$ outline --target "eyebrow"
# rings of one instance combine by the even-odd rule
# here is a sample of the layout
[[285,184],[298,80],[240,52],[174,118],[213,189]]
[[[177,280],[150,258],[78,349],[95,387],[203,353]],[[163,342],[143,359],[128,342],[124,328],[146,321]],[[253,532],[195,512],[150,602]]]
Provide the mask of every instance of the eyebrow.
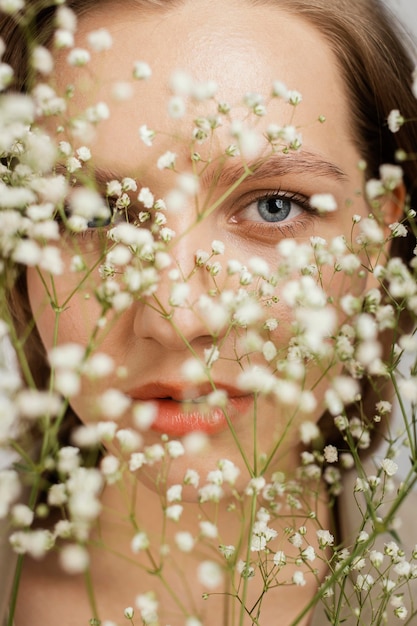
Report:
[[214,174],[208,169],[201,177],[202,186],[207,186],[215,180],[216,185],[226,187],[234,184],[246,174],[251,181],[260,180],[288,175],[307,174],[312,176],[327,177],[340,182],[345,182],[348,178],[346,173],[335,164],[324,159],[315,153],[307,151],[286,154],[280,153],[274,153],[263,158],[248,162],[246,165],[228,163],[222,167],[215,170]]
[[[211,188],[214,181],[217,186],[229,187],[241,180],[250,179],[250,181],[263,180],[270,178],[291,175],[307,174],[316,177],[330,178],[339,182],[345,182],[348,178],[347,174],[338,166],[313,152],[304,150],[298,152],[285,154],[277,152],[255,160],[249,161],[244,165],[240,162],[235,164],[227,157],[219,163],[215,161],[200,175],[201,188]],[[118,172],[107,167],[94,167],[93,173],[95,182],[104,190],[108,182],[112,180],[119,180],[123,177]],[[64,165],[58,163],[55,167],[55,173],[67,173]]]

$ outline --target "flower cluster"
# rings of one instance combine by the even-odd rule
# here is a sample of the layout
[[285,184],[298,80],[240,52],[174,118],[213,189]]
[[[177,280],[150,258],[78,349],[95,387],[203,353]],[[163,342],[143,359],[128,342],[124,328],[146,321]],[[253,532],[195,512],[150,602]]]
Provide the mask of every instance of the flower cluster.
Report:
[[[112,34],[103,28],[89,32],[82,47],[78,45],[76,15],[62,2],[57,2],[50,48],[32,46],[27,94],[13,93],[13,68],[0,62],[0,342],[0,448],[9,462],[0,472],[0,521],[18,562],[10,607],[10,625],[18,596],[19,573],[24,559],[56,558],[62,576],[86,576],[91,624],[130,624],[204,626],[214,611],[228,624],[260,624],[291,587],[307,601],[293,613],[294,625],[319,603],[334,626],[353,615],[360,623],[381,624],[389,614],[409,624],[415,615],[412,583],[417,577],[417,547],[404,548],[400,542],[402,506],[415,485],[417,381],[416,371],[417,263],[388,255],[392,241],[408,236],[416,213],[410,208],[387,225],[381,217],[384,205],[404,182],[400,165],[382,164],[378,178],[362,179],[363,191],[341,223],[344,230],[309,228],[312,221],[325,226],[341,215],[340,201],[317,183],[304,209],[301,194],[258,192],[253,178],[265,180],[268,167],[294,163],[303,151],[303,129],[296,121],[304,102],[300,92],[276,79],[267,94],[244,93],[236,103],[222,100],[218,86],[177,70],[170,78],[166,111],[169,127],[182,129],[191,114],[193,122],[185,138],[172,132],[171,142],[142,118],[133,131],[144,156],[141,171],[102,175],[95,145],[117,109],[154,81],[151,63],[136,59],[129,79],[108,85],[108,101],[97,100],[73,112],[77,81],[61,90],[52,79],[56,57],[84,81],[92,62],[112,49]],[[101,564],[118,572],[126,566],[129,580],[117,607],[110,609],[98,574]],[[328,512],[343,498],[357,515],[346,537]],[[0,1],[0,11],[12,17],[23,15],[24,1]],[[407,122],[395,109],[386,120],[392,134]],[[398,459],[406,447],[411,463],[397,484]],[[393,426],[391,389],[394,393],[401,424]],[[385,440],[374,455],[371,444],[378,438]],[[98,580],[97,603],[91,586]]]

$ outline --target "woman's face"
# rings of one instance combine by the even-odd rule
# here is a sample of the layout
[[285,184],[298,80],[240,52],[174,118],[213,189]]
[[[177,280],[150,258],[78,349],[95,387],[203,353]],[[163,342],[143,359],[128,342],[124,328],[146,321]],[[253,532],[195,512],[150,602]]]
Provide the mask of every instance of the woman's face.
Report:
[[[218,290],[238,288],[238,278],[227,276],[226,263],[233,259],[246,266],[251,257],[263,257],[273,269],[279,259],[276,244],[288,238],[307,243],[313,235],[329,240],[340,234],[350,238],[353,214],[366,215],[368,211],[360,192],[362,185],[357,152],[352,141],[348,102],[334,57],[319,33],[300,19],[280,11],[270,3],[261,6],[230,0],[210,0],[197,3],[185,2],[178,9],[145,11],[130,5],[107,3],[80,19],[77,44],[83,46],[89,31],[104,27],[112,34],[113,46],[107,53],[94,53],[87,67],[75,70],[66,63],[64,53],[59,57],[56,77],[58,90],[63,93],[69,83],[75,86],[70,108],[71,116],[100,101],[109,103],[111,118],[100,123],[90,146],[93,154],[90,164],[100,176],[109,171],[108,178],[134,177],[139,187],[149,187],[156,198],[165,198],[178,179],[175,171],[157,169],[156,160],[168,150],[176,153],[176,171],[191,172],[190,141],[195,118],[213,111],[213,102],[190,103],[182,117],[174,118],[167,113],[171,92],[168,86],[174,70],[184,70],[199,82],[214,81],[218,84],[217,100],[233,105],[233,117],[243,120],[248,110],[241,104],[244,94],[256,92],[268,99],[275,79],[302,93],[303,102],[295,108],[277,97],[269,103],[266,115],[256,118],[256,128],[262,133],[271,123],[296,125],[303,138],[302,149],[285,154],[278,150],[265,166],[227,193],[243,172],[241,156],[226,159],[220,169],[217,163],[232,140],[227,119],[215,132],[214,139],[196,146],[203,160],[213,159],[200,181],[199,191],[179,208],[167,211],[167,225],[177,233],[170,247],[173,264],[162,271],[157,293],[135,302],[120,316],[109,315],[106,327],[99,333],[95,349],[108,353],[126,374],[99,381],[83,380],[82,392],[71,400],[74,409],[84,423],[99,419],[95,406],[105,390],[112,386],[128,394],[135,401],[151,400],[156,402],[157,416],[152,428],[144,434],[145,445],[159,441],[162,431],[177,437],[199,428],[207,432],[212,445],[204,453],[190,459],[187,455],[176,462],[178,477],[191,465],[204,473],[220,458],[228,458],[243,468],[241,454],[219,410],[203,416],[201,400],[211,389],[211,385],[192,385],[184,378],[183,365],[192,356],[202,357],[213,342],[208,324],[195,308],[177,307],[169,320],[161,316],[161,309],[173,311],[169,301],[173,267],[178,267],[182,276],[189,277],[193,269],[196,249],[210,251],[213,239],[225,243],[225,253],[213,259],[221,262],[224,270],[214,280],[205,269],[190,276],[188,300],[193,305],[216,284]],[[294,407],[270,398],[259,398],[255,411],[253,395],[237,388],[236,377],[251,364],[268,365],[262,355],[245,358],[244,329],[228,331],[223,328],[219,334],[220,357],[211,368],[214,386],[229,393],[228,407],[236,436],[250,463],[256,454],[270,452],[293,418]],[[29,297],[45,347],[70,342],[86,343],[102,312],[93,292],[100,281],[97,270],[68,301],[81,276],[68,268],[75,250],[83,253],[87,262],[94,263],[101,245],[98,233],[94,229],[62,245],[67,271],[54,278],[57,303],[67,303],[55,326],[55,314],[46,297],[43,281],[50,282],[47,272],[28,271]],[[328,384],[321,365],[309,367],[305,388],[314,390],[318,407],[307,415],[297,414],[279,448],[274,466],[286,470],[296,465],[299,420],[318,420],[323,411],[322,397]],[[289,344],[291,312],[282,301],[278,287],[275,303],[265,308],[265,318],[277,318],[279,327],[268,335],[280,350]],[[133,97],[122,102],[112,98],[114,84],[130,80],[132,68],[137,60],[149,62],[154,75],[147,81],[132,81]],[[323,286],[335,299],[343,291],[365,289],[366,278],[349,284],[345,275],[336,275],[330,266],[321,276]],[[321,216],[303,206],[303,199],[319,193],[333,194],[339,209]],[[152,147],[141,142],[137,129],[144,124],[158,132]],[[268,197],[281,193],[284,209],[276,222]],[[195,206],[214,205],[225,193],[225,198],[197,224]],[[249,158],[255,161],[269,152],[265,140]],[[188,414],[179,401],[194,397]],[[128,410],[119,425],[132,425],[131,414]]]

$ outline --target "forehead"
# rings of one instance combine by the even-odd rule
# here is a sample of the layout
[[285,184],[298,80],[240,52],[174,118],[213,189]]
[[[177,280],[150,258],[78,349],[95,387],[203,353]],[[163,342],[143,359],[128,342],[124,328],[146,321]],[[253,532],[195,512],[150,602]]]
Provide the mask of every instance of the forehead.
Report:
[[[103,99],[107,102],[114,113],[107,125],[107,143],[114,140],[109,137],[117,132],[122,141],[128,122],[131,130],[143,123],[168,135],[187,134],[197,114],[206,112],[203,105],[189,108],[183,119],[173,121],[167,113],[169,97],[173,96],[168,86],[174,70],[185,70],[197,81],[215,81],[218,85],[217,100],[229,102],[238,113],[243,94],[256,91],[268,99],[273,81],[279,80],[302,93],[303,101],[293,120],[287,106],[275,100],[270,106],[267,119],[258,122],[259,126],[273,121],[282,124],[292,122],[302,129],[307,128],[308,141],[334,135],[338,137],[338,144],[351,143],[348,105],[342,80],[334,55],[321,35],[315,28],[300,18],[288,14],[272,3],[254,4],[239,0],[201,0],[197,2],[188,1],[177,7],[150,9],[108,2],[80,18],[77,44],[83,46],[90,31],[103,27],[109,30],[113,39],[112,49],[101,54],[94,53],[87,68],[69,68],[62,54],[58,66],[58,80],[63,89],[68,82],[77,86],[71,106],[74,112]],[[112,86],[119,81],[131,81],[133,64],[140,59],[150,64],[153,74],[151,80],[132,83],[134,97],[123,103],[111,103]],[[317,121],[320,115],[327,117],[325,134]],[[105,147],[102,135],[101,148]],[[240,108],[241,117],[246,113]],[[332,146],[337,158],[336,146]]]

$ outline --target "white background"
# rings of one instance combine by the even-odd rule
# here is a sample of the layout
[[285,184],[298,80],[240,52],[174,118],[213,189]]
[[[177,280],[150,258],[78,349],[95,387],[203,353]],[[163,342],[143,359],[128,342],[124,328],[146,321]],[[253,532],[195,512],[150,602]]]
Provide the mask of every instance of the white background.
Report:
[[417,38],[417,0],[385,0],[386,4],[391,8],[393,12],[403,23],[406,27],[407,31],[412,34]]

